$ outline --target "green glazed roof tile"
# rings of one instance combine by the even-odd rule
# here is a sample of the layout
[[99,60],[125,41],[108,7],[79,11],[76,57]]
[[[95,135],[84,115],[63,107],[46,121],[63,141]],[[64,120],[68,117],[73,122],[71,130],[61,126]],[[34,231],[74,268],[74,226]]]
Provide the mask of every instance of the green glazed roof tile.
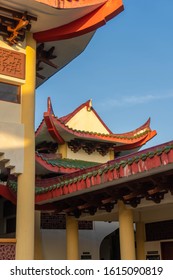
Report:
[[40,157],[49,164],[51,164],[53,166],[68,168],[84,169],[88,167],[92,167],[97,165],[100,163],[94,162],[90,162],[81,160],[67,159],[49,159],[45,157],[44,156],[39,154]]

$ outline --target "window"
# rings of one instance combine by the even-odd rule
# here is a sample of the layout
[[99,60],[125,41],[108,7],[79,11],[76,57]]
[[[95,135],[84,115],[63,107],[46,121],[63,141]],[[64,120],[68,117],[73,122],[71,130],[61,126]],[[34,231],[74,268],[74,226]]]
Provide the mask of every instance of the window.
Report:
[[7,234],[10,234],[10,236],[14,236],[16,229],[16,205],[12,204],[10,201],[6,200],[3,203],[3,214],[1,226],[3,225],[1,232],[4,236],[7,236]]
[[8,200],[4,202],[3,211],[3,216],[6,217],[12,216],[16,215],[16,206],[9,201]]
[[0,100],[6,101],[8,102],[19,103],[20,101],[19,86],[10,84],[8,84],[0,82]]
[[166,221],[162,221],[158,222],[148,223],[145,225],[146,233],[146,241],[155,241],[162,240],[173,239],[173,220],[168,220]]
[[[52,213],[41,213],[41,228],[44,229],[66,229],[66,218],[64,214]],[[91,221],[78,221],[78,226],[79,230],[93,230],[93,222]]]
[[6,231],[7,235],[9,233],[15,233],[16,231],[16,217],[14,217],[6,219]]

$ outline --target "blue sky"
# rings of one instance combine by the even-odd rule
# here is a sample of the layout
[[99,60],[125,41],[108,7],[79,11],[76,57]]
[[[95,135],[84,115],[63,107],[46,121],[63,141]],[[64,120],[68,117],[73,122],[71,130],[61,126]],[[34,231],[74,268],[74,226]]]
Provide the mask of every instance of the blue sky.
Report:
[[151,128],[157,130],[157,136],[146,144],[143,148],[147,148],[156,145],[173,140],[173,129],[172,125],[173,115],[173,15],[173,0],[123,0],[125,10],[115,18],[98,30],[83,53],[45,83],[37,89],[36,98],[36,128],[42,120],[43,113],[46,109],[48,95],[51,98],[55,114],[60,117],[69,113],[82,103],[92,98],[93,106],[103,120],[114,133],[123,133],[134,129],[141,125],[151,116]]

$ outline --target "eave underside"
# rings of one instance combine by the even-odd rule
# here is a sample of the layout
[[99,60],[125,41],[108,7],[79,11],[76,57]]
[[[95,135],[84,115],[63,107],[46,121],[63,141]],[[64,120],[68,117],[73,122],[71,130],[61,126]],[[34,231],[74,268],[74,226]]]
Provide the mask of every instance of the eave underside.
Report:
[[[114,0],[96,1],[55,1],[15,0],[11,1],[1,0],[0,7],[0,20],[1,24],[0,31],[0,35],[10,46],[14,46],[24,41],[26,31],[32,32],[33,36],[37,43],[37,48],[36,69],[37,77],[36,85],[37,87],[44,83],[48,79],[60,70],[75,58],[83,52],[97,29],[104,25],[109,20],[118,15],[123,9],[123,5],[121,0],[113,1]],[[39,2],[46,2],[44,4]]]

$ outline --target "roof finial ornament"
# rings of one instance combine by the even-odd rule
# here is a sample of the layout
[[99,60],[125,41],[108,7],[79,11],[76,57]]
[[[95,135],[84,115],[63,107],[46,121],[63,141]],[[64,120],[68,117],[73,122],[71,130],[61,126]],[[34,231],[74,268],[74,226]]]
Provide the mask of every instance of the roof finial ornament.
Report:
[[90,99],[88,103],[88,105],[87,110],[90,111],[92,110],[92,99]]
[[53,116],[54,116],[53,108],[52,107],[51,99],[52,98],[48,97],[47,102],[47,110],[49,113],[50,114]]

